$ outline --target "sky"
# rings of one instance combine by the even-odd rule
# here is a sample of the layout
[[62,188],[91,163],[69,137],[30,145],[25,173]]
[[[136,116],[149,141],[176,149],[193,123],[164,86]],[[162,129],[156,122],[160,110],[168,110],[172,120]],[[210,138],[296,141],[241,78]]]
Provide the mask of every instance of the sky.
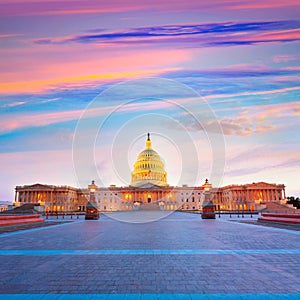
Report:
[[93,178],[99,186],[115,185],[124,186],[130,184],[130,173],[138,153],[143,150],[147,132],[151,133],[154,149],[161,155],[168,173],[168,180],[171,185],[202,185],[206,177],[216,186],[257,182],[285,184],[287,196],[300,196],[299,178],[300,160],[300,51],[300,3],[296,0],[251,0],[181,1],[93,0],[89,1],[51,0],[0,0],[0,176],[0,201],[14,201],[14,186],[39,183],[85,187]]

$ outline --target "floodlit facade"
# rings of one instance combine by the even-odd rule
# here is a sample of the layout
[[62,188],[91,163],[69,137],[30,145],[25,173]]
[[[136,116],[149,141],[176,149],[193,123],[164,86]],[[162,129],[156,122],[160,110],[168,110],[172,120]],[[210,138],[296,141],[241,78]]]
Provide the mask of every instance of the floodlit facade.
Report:
[[97,186],[94,181],[85,189],[80,189],[68,186],[59,186],[39,184],[20,186],[16,186],[15,199],[14,205],[18,206],[27,203],[38,203],[45,207],[45,211],[50,212],[85,211],[86,202],[91,201],[96,203],[100,211],[108,212],[111,211],[125,211],[145,209],[180,210],[201,210],[203,200],[205,196],[203,193],[209,191],[211,199],[217,210],[256,210],[263,204],[267,202],[279,202],[286,198],[285,191],[285,186],[282,184],[271,184],[262,182],[240,185],[231,185],[219,188],[214,187],[206,180],[204,184],[198,186],[192,187],[185,185],[178,187],[170,186],[167,182],[167,173],[164,165],[159,155],[153,148],[149,132],[148,134],[145,149],[138,155],[131,176],[131,185],[123,187],[118,187],[114,185],[105,188]]

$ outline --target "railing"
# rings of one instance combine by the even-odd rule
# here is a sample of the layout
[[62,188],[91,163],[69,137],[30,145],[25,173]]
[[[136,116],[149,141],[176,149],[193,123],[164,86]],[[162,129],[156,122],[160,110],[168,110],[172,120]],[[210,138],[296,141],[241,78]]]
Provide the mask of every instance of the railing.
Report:
[[215,212],[218,216],[220,219],[220,215],[223,214],[230,215],[230,218],[232,218],[232,215],[237,215],[238,218],[242,217],[243,219],[245,215],[250,215],[251,219],[253,216],[254,215],[258,215],[259,213],[258,211],[246,210],[216,210]]
[[54,217],[53,216],[57,219],[68,219],[66,218],[73,219],[79,219],[79,216],[84,215],[86,214],[82,212],[78,213],[74,212],[47,212],[49,213],[45,213],[41,214],[45,217],[46,221],[50,216]]

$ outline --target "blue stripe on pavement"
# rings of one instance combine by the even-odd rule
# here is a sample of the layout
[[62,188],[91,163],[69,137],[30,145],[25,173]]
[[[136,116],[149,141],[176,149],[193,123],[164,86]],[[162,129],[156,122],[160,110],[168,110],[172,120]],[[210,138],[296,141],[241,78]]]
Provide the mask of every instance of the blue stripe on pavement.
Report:
[[101,300],[108,299],[106,300],[115,299],[138,299],[142,300],[155,299],[188,299],[192,300],[197,299],[201,300],[204,299],[231,299],[236,300],[240,299],[249,300],[255,300],[262,299],[267,300],[280,299],[284,299],[299,300],[299,294],[269,294],[265,293],[263,294],[0,294],[0,300],[35,300],[39,299],[48,300],[57,300],[55,299],[64,300],[97,300],[95,299]]
[[255,255],[268,254],[266,255],[275,254],[284,254],[291,255],[300,254],[300,249],[255,249],[231,250],[209,249],[200,249],[190,250],[180,249],[144,250],[137,249],[135,250],[35,250],[13,249],[11,250],[0,250],[0,256],[44,256],[67,255],[83,255],[126,255]]

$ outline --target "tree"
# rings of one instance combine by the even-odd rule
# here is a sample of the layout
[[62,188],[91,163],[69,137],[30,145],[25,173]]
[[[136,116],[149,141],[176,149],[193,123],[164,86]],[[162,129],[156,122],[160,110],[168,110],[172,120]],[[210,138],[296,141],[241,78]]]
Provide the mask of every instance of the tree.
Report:
[[287,197],[288,201],[285,203],[290,204],[291,204],[298,209],[300,209],[300,201],[299,197],[295,198],[294,196]]

